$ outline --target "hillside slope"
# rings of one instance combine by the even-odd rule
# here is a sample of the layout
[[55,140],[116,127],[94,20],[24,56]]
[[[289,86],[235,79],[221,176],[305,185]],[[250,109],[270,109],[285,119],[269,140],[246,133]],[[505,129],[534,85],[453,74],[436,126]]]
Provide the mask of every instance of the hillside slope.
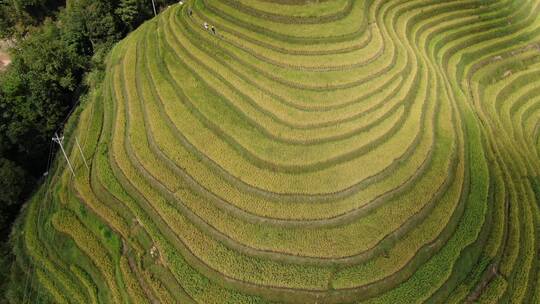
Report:
[[[109,55],[106,77],[65,129],[65,145],[76,172],[74,178],[60,155],[51,178],[27,206],[14,237],[17,265],[13,274],[21,283],[9,292],[23,302],[86,303],[430,303],[540,303],[538,240],[540,180],[540,0],[442,0],[334,0],[330,1],[192,0],[171,7],[120,42]],[[88,167],[83,161],[74,139],[80,142]]]

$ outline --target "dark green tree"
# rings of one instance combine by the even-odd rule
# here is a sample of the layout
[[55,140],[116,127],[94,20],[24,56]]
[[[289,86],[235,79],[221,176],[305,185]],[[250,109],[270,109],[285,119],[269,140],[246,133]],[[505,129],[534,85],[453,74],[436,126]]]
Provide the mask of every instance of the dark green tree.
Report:
[[58,7],[65,4],[65,0],[0,0],[0,37],[5,38],[15,36],[23,37],[27,33],[29,29],[40,24],[47,17],[54,15]]
[[7,303],[3,296],[6,292],[10,274],[9,270],[13,261],[13,257],[8,239],[10,226],[12,221],[15,216],[27,189],[27,183],[28,179],[25,171],[19,166],[13,162],[4,158],[0,158],[0,189],[3,189],[0,192],[0,267],[3,271],[0,274],[0,303]]
[[114,14],[114,1],[97,0],[79,0],[69,2],[69,6],[61,12],[59,19],[62,29],[63,35],[63,39],[81,55],[90,56],[98,49],[103,46],[108,47],[121,38],[120,23],[119,19]]
[[4,158],[0,158],[0,188],[3,191],[0,191],[0,210],[2,210],[12,206],[20,203],[20,200],[22,196],[26,186],[26,172],[20,167],[13,162]]
[[[24,157],[26,163],[34,164],[46,157],[48,144],[52,133],[58,128],[77,97],[77,93],[85,67],[86,61],[62,39],[61,31],[53,22],[47,22],[42,28],[19,44],[14,51],[13,62],[9,69],[0,80],[0,110],[2,114],[0,118],[0,131],[12,152],[19,156]],[[40,168],[32,168],[35,173],[39,173]]]
[[139,23],[142,18],[141,13],[141,6],[139,0],[121,0],[119,6],[115,12],[127,27],[131,30],[135,28]]
[[[151,19],[154,15],[152,5],[152,1],[148,0],[120,0],[118,7],[115,12],[123,22],[128,29],[130,31],[136,28],[146,20]],[[155,0],[156,8],[158,11],[170,4],[175,3],[178,1],[164,0]]]

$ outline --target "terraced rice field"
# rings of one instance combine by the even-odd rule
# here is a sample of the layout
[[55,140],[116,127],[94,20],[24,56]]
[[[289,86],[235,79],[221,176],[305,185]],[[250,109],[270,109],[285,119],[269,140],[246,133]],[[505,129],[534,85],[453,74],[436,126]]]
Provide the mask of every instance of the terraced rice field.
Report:
[[[109,55],[106,76],[66,127],[66,145],[77,176],[73,177],[60,156],[55,163],[55,173],[28,206],[20,224],[25,233],[16,236],[16,252],[26,285],[21,302],[100,303],[540,303],[539,249],[540,149],[540,0],[364,0],[305,1],[301,0],[192,0],[170,7],[119,43]],[[86,167],[74,142],[77,136],[90,168]],[[216,34],[202,26],[205,22],[216,28]]]

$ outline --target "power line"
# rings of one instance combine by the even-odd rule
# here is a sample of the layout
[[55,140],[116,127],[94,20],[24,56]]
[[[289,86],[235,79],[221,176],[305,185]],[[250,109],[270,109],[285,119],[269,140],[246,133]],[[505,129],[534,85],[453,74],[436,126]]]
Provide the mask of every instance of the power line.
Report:
[[155,0],[152,0],[153,11],[155,16],[157,16],[157,13],[155,4]]
[[[75,178],[75,173],[67,155],[64,149],[63,144],[64,136],[60,137],[59,137],[57,133],[55,133],[55,137],[52,138],[53,141],[59,144],[62,152],[66,160],[70,170],[72,173]],[[84,158],[84,155],[83,156]]]
[[77,137],[75,135],[75,138],[76,144],[80,153],[84,163],[87,169],[89,170],[89,167],[85,158],[85,156],[80,145]]
[[[51,179],[53,178],[48,175],[54,156],[54,148],[52,140],[49,147],[49,152],[47,164],[45,173],[43,175],[46,179],[45,184],[47,188],[42,202],[38,208],[38,218],[37,225],[40,225],[41,218],[41,214],[44,202],[47,202],[50,191]],[[23,299],[22,303],[25,303],[27,295],[30,291],[27,290],[33,285],[35,274],[35,266],[33,263],[30,265],[30,269],[26,278],[25,286],[23,294]],[[31,260],[32,258],[29,256]]]
[[[38,208],[37,226],[41,226],[41,215],[43,208],[43,204],[48,201],[49,194],[53,176],[50,176],[49,173],[53,156],[53,141],[59,144],[63,154],[74,177],[75,174],[63,146],[63,141],[64,137],[59,137],[57,133],[55,133],[55,137],[53,137],[50,144],[49,153],[46,172],[43,174],[46,176],[46,180],[45,184],[47,189],[45,193],[44,197]],[[32,286],[34,281],[35,273],[35,265],[31,264],[26,281],[24,290],[24,294],[22,303],[26,302],[28,287],[29,277],[31,277],[30,282],[30,286]],[[36,294],[36,298],[37,296],[40,294]],[[84,154],[83,159],[84,161]]]
[[[60,125],[55,132],[55,137],[53,137],[49,148],[49,152],[46,170],[43,175],[46,179],[45,184],[47,189],[42,202],[38,208],[38,225],[40,225],[41,217],[42,206],[45,202],[49,202],[50,187],[52,183],[53,176],[49,174],[55,154],[54,155],[54,150],[53,141],[59,144],[63,154],[74,177],[75,175],[73,168],[68,158],[63,146],[63,142],[64,136],[60,137],[58,136],[58,132],[64,128],[67,121],[71,116],[77,107],[80,103],[80,99],[77,99],[75,103],[71,107],[70,111],[65,116]],[[22,303],[25,303],[27,299],[27,294],[31,292],[28,289],[33,285],[35,274],[35,264],[31,261],[28,273],[26,277]],[[88,165],[85,158],[77,138],[76,137],[76,141],[86,166],[88,169]],[[154,13],[156,13],[155,6],[154,7]],[[29,256],[30,260],[33,258]],[[36,297],[40,295],[37,293]],[[28,283],[30,278],[30,284]]]

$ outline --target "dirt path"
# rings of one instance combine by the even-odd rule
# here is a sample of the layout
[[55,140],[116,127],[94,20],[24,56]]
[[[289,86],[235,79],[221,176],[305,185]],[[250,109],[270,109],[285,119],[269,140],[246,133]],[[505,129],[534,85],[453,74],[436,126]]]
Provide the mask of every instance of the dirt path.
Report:
[[9,48],[9,43],[4,40],[0,40],[0,71],[1,71],[5,70],[7,66],[11,63],[11,58],[9,54],[7,52],[8,46]]
[[[151,290],[142,276],[138,275],[136,275],[137,279],[143,291],[152,304],[158,304],[160,303],[158,299],[154,296]],[[133,274],[137,274],[138,272],[137,264],[132,255],[128,254],[128,246],[125,240],[125,239],[122,238],[122,249],[123,255],[127,256],[129,267],[130,267]]]
[[2,51],[0,51],[0,71],[2,71],[6,69],[7,67],[11,62],[10,56],[6,53]]

